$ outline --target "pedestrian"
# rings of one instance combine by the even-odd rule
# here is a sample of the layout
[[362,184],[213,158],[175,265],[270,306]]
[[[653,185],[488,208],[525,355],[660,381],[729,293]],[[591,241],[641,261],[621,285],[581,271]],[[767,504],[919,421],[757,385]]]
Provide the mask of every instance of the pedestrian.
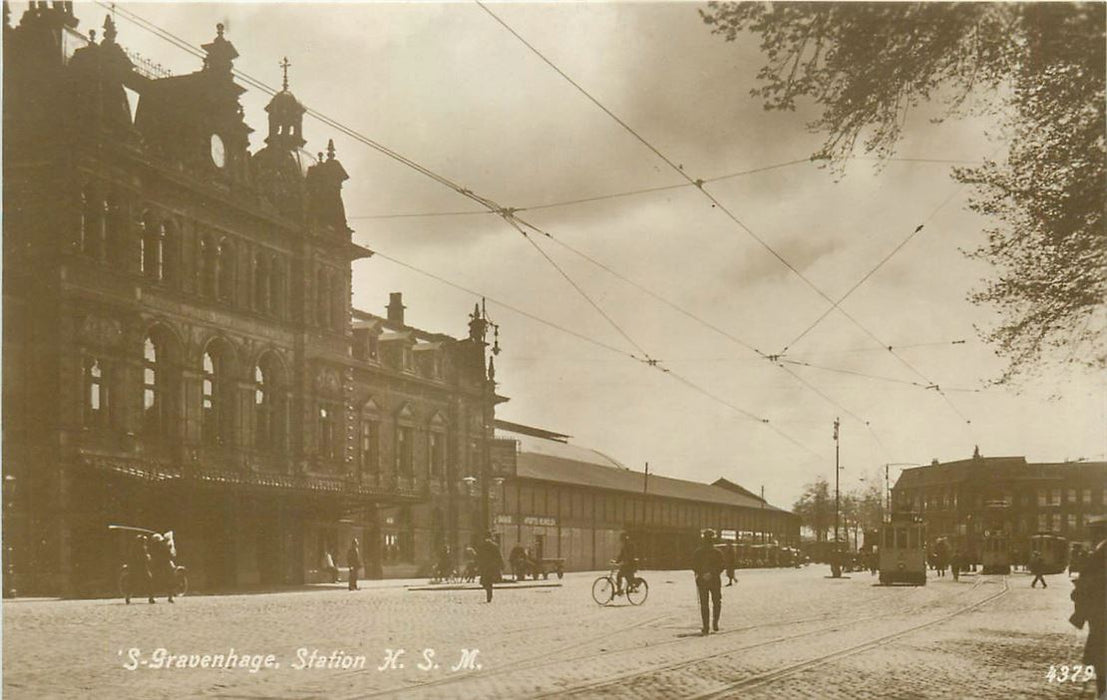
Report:
[[480,573],[480,583],[486,594],[486,602],[491,604],[493,596],[493,584],[499,579],[503,566],[503,559],[499,548],[493,537],[493,533],[488,531],[478,550],[478,566]]
[[334,562],[334,558],[329,550],[324,550],[322,565],[323,570],[328,574],[331,583],[337,583],[339,578],[339,571]]
[[725,548],[723,553],[724,563],[728,579],[727,587],[734,584],[736,580],[735,574],[736,558],[735,550],[733,544],[728,543]]
[[517,543],[512,549],[509,555],[509,561],[515,582],[518,582],[525,579],[526,575],[526,563],[528,558],[525,549],[521,543]]
[[959,550],[957,550],[951,559],[950,565],[952,576],[956,583],[959,579],[959,573],[964,564],[964,554]]
[[1045,589],[1047,586],[1043,574],[1044,566],[1040,552],[1036,551],[1032,553],[1029,567],[1032,574],[1034,574],[1034,578],[1032,581],[1032,588],[1036,587],[1036,584],[1040,581]]
[[1095,668],[1097,698],[1107,697],[1107,517],[1090,519],[1088,526],[1092,542],[1096,543],[1092,552],[1084,560],[1071,597],[1074,603],[1074,614],[1069,618],[1071,623],[1081,630],[1087,621],[1089,628],[1082,662]]
[[448,581],[453,573],[452,559],[449,547],[443,544],[439,551],[437,566],[436,578],[442,581]]
[[138,535],[132,545],[128,559],[127,585],[125,587],[125,603],[130,604],[132,593],[140,594],[145,593],[148,597],[149,603],[156,603],[153,595],[150,568],[150,560],[146,536]]
[[[714,546],[715,534],[713,530],[707,529],[703,531],[700,545],[692,554],[692,567],[695,577],[700,606],[702,626],[701,635],[709,634],[709,620],[714,631],[719,631],[719,619],[721,611],[721,574],[724,567],[723,556]],[[711,615],[709,619],[709,597],[711,604]]]
[[358,571],[361,565],[361,560],[358,541],[356,537],[353,537],[347,552],[347,562],[349,569],[349,577],[348,590],[358,590]]
[[167,590],[167,599],[169,603],[174,603],[174,592],[175,586],[174,577],[175,569],[169,544],[161,534],[154,533],[148,541],[151,586],[149,602],[154,603],[154,591],[158,589]]

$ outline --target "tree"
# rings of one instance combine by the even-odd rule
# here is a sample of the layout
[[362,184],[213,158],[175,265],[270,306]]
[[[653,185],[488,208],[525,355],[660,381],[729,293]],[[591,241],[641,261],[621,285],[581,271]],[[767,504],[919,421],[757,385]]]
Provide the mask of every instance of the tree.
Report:
[[793,513],[800,517],[802,526],[807,528],[814,532],[817,541],[822,542],[827,540],[827,531],[832,528],[834,519],[833,506],[833,500],[829,492],[829,485],[825,478],[820,477],[814,482],[806,485],[803,493],[793,506]]
[[864,151],[884,159],[894,153],[907,112],[927,101],[941,108],[939,120],[974,113],[995,115],[1009,144],[1006,158],[952,171],[954,178],[973,187],[970,208],[993,219],[986,244],[966,254],[992,263],[996,273],[969,297],[972,302],[996,308],[997,324],[980,332],[1008,362],[997,383],[1013,382],[1044,362],[1078,363],[1094,368],[1107,367],[1107,233],[1104,229],[1105,189],[1105,5],[1101,3],[711,3],[700,13],[713,32],[732,42],[744,30],[759,35],[766,62],[756,75],[761,84],[751,92],[770,110],[795,110],[798,98],[811,98],[823,111],[808,127],[827,136],[816,158],[825,158],[840,171],[860,140]]

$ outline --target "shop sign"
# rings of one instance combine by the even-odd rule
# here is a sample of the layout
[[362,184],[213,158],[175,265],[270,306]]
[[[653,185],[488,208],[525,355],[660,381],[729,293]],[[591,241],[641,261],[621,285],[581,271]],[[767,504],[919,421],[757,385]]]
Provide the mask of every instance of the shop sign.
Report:
[[508,514],[500,514],[495,516],[494,520],[495,524],[502,525],[510,525],[514,524],[514,519],[512,515]]
[[556,518],[550,517],[528,516],[523,518],[523,524],[530,526],[555,527],[557,526],[557,522]]

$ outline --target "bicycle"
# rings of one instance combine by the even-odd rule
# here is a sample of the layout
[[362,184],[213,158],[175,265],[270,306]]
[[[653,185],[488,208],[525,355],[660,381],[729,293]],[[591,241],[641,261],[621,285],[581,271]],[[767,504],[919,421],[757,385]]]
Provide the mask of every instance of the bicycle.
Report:
[[623,592],[619,592],[617,583],[620,565],[611,561],[612,567],[608,574],[598,577],[594,582],[592,588],[592,595],[597,604],[604,606],[611,604],[616,596],[624,594],[631,605],[641,605],[647,599],[649,588],[646,580],[638,576],[627,582],[627,589]]
[[443,573],[440,568],[436,566],[431,578],[429,584],[433,585],[440,584],[457,584],[462,583],[462,578],[456,569],[452,569],[448,572]]

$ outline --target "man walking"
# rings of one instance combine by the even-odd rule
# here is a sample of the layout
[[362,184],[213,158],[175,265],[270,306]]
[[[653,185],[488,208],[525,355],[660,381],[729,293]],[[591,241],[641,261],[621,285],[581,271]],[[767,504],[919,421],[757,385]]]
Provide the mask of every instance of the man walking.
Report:
[[503,564],[502,555],[493,537],[493,533],[489,531],[478,549],[478,566],[480,573],[480,582],[486,593],[486,602],[491,604],[493,596],[493,584],[499,579]]
[[719,631],[718,623],[721,610],[721,573],[724,567],[723,556],[714,546],[715,534],[713,530],[707,528],[703,533],[701,543],[692,555],[692,566],[696,582],[702,621],[702,635],[709,634],[709,597],[712,604],[710,621],[712,630]]
[[145,591],[151,604],[155,603],[153,593],[150,569],[150,557],[148,552],[147,539],[144,535],[138,535],[132,545],[128,565],[128,578],[125,593],[125,604],[130,604],[132,593],[141,594]]
[[1034,574],[1034,578],[1032,581],[1032,588],[1036,587],[1036,584],[1040,581],[1045,589],[1047,586],[1043,574],[1044,568],[1042,558],[1040,553],[1036,551],[1031,556],[1030,565],[1029,563],[1030,572]]
[[1074,603],[1074,613],[1068,620],[1080,630],[1087,621],[1089,629],[1082,662],[1095,668],[1097,698],[1107,698],[1107,518],[1100,518],[1089,521],[1092,542],[1097,543],[1092,552],[1084,561],[1071,596]]
[[149,602],[154,603],[153,588],[164,588],[168,594],[167,599],[169,603],[174,603],[175,579],[175,567],[169,545],[165,538],[160,534],[155,533],[149,540],[149,556],[152,585]]
[[349,569],[349,579],[348,590],[358,590],[358,572],[361,565],[360,553],[357,538],[353,537],[347,553],[347,562]]
[[732,586],[736,580],[735,576],[736,556],[734,545],[730,543],[727,543],[724,554],[723,553],[724,563],[728,579],[727,587]]

